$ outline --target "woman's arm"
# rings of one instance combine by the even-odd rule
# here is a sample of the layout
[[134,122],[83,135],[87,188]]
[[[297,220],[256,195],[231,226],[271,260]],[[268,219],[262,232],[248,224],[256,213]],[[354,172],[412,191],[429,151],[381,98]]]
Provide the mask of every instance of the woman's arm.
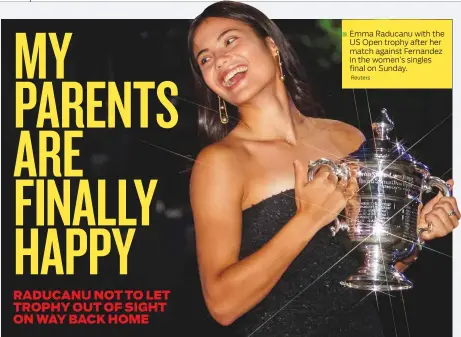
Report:
[[[328,180],[329,171],[316,175],[316,180],[308,184],[310,191],[303,190],[302,198],[298,193],[300,199],[307,200],[306,195],[316,195],[316,201],[320,204],[326,194],[334,195],[331,199],[337,204],[322,205],[324,209],[331,209],[330,212],[309,211],[299,211],[310,207],[297,200],[298,213],[266,244],[255,253],[239,261],[239,255],[241,239],[242,213],[241,209],[244,180],[238,168],[241,164],[230,149],[215,145],[201,152],[194,167],[191,182],[191,198],[196,234],[197,253],[201,282],[205,301],[212,316],[222,325],[228,325],[259,303],[271,290],[291,263],[323,225],[329,223],[345,205],[344,189],[335,194],[336,182]],[[304,174],[297,173],[298,192],[304,185]],[[304,171],[303,167],[298,167],[298,172]]]

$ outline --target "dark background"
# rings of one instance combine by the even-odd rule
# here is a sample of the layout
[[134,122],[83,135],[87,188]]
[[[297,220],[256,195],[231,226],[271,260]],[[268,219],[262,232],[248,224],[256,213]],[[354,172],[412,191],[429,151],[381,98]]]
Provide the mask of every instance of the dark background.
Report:
[[[2,21],[2,107],[2,324],[8,335],[17,337],[74,336],[183,336],[183,328],[190,335],[222,335],[228,330],[218,326],[207,313],[202,298],[195,260],[193,224],[188,197],[189,174],[192,161],[183,156],[194,158],[205,142],[198,137],[196,105],[187,101],[194,101],[193,85],[187,57],[186,40],[189,21],[183,20],[99,20],[38,21],[32,20]],[[81,258],[76,264],[75,276],[14,276],[14,188],[13,171],[20,130],[14,129],[14,68],[14,32],[57,32],[62,39],[64,31],[73,33],[65,65],[66,80],[84,83],[88,81],[154,81],[158,84],[166,79],[175,82],[179,89],[179,98],[172,99],[179,113],[179,122],[172,130],[163,130],[155,124],[154,114],[163,110],[154,94],[150,99],[151,125],[150,129],[84,129],[84,139],[76,143],[82,155],[75,162],[76,167],[83,168],[85,177],[95,182],[98,178],[107,179],[109,215],[116,214],[117,179],[154,178],[160,179],[152,203],[150,227],[137,229],[129,256],[129,275],[118,276],[118,257],[116,250],[100,264],[100,275],[88,276],[88,258]],[[396,135],[410,146],[452,113],[452,90],[341,90],[340,37],[340,22],[333,20],[276,20],[277,24],[292,42],[311,79],[315,94],[327,117],[344,121],[359,127],[367,137],[371,136],[369,109],[375,118],[383,106],[387,108],[396,125]],[[149,326],[13,326],[12,289],[49,289],[53,288],[136,289],[169,289],[173,292],[165,314],[152,314]],[[452,258],[424,249],[419,261],[405,273],[415,284],[415,289],[403,292],[404,302],[399,292],[393,293],[392,310],[387,296],[379,295],[379,308],[388,336],[395,336],[394,321],[400,336],[407,336],[406,315],[411,336],[452,336]],[[452,118],[448,119],[410,150],[412,154],[431,167],[432,174],[447,179],[451,177],[452,157]],[[429,242],[428,247],[452,256],[452,236]],[[134,202],[128,205],[129,216],[137,216],[139,205],[131,189],[127,199]],[[31,112],[25,114],[25,125],[35,137],[34,125],[35,117]],[[49,47],[48,67],[51,82],[54,74],[54,57]],[[137,101],[133,93],[133,126],[137,124]],[[32,213],[26,213],[27,227],[35,227]]]

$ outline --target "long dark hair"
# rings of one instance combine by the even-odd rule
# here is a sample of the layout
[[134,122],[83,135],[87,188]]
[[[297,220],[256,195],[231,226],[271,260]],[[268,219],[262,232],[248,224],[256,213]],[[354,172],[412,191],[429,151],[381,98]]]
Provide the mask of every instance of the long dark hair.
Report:
[[[298,110],[307,116],[317,116],[319,109],[312,96],[310,87],[303,69],[292,47],[276,24],[258,9],[243,3],[230,1],[221,1],[208,6],[199,16],[194,19],[189,29],[188,38],[189,58],[195,82],[197,93],[197,97],[201,106],[198,111],[198,118],[199,130],[204,133],[212,143],[224,137],[236,123],[222,124],[220,120],[217,95],[207,86],[202,76],[201,71],[193,53],[193,40],[197,28],[205,19],[213,17],[238,20],[252,27],[256,34],[263,39],[269,36],[273,39],[279,50],[282,62],[285,79],[284,83],[290,97]],[[231,121],[237,120],[239,113],[228,105],[228,111]]]

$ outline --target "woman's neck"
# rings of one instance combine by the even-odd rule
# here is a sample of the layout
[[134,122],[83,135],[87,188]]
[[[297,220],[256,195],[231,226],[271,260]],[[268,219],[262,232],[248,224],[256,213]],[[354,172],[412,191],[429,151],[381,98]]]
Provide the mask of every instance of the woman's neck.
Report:
[[243,123],[251,130],[252,136],[260,140],[273,140],[282,139],[291,143],[295,144],[298,137],[298,132],[299,126],[303,123],[304,118],[288,96],[284,88],[281,90],[266,90],[266,92],[262,92],[249,102],[239,107],[240,116]]

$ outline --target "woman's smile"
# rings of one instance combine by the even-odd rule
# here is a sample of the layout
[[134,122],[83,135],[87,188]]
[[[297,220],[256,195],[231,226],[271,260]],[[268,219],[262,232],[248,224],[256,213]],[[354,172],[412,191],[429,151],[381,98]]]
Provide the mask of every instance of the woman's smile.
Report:
[[232,89],[236,87],[246,76],[248,68],[246,65],[236,65],[238,66],[230,67],[220,74],[219,78],[221,79],[220,83],[227,89]]

